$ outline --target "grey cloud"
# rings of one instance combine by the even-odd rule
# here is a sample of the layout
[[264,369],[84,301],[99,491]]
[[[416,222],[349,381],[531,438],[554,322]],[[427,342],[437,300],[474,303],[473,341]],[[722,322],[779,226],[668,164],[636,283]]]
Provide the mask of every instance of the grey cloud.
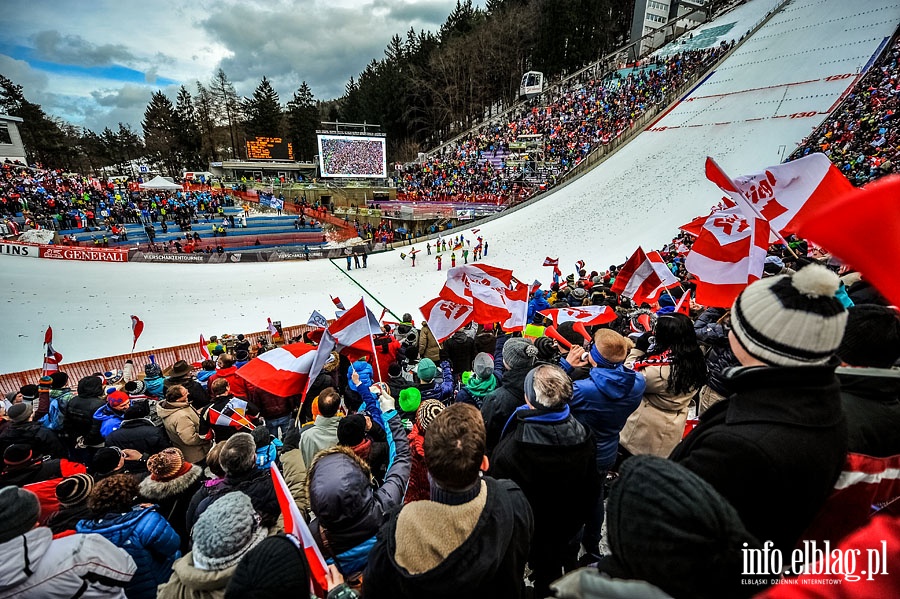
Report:
[[106,107],[125,108],[132,108],[138,106],[142,108],[148,103],[152,93],[147,87],[128,84],[118,89],[104,89],[91,92],[91,96],[98,105]]
[[124,64],[134,61],[135,57],[123,44],[111,44],[97,45],[77,35],[63,35],[59,32],[54,30],[47,30],[35,34],[33,38],[36,56],[41,59],[51,62],[89,67],[117,64]]
[[32,96],[46,89],[48,83],[48,79],[47,75],[32,68],[27,62],[15,59],[6,55],[0,54],[0,72],[14,83],[22,86],[26,96],[30,100],[35,101]]

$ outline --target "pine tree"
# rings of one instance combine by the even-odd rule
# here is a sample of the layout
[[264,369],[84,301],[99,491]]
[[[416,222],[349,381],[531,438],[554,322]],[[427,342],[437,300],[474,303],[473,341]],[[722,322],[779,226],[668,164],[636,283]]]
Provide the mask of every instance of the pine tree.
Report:
[[220,158],[220,145],[217,140],[216,129],[215,108],[215,101],[209,89],[200,82],[196,81],[197,93],[194,102],[201,139],[201,152],[203,156],[207,157],[213,161],[218,161]]
[[214,109],[211,114],[220,116],[215,123],[226,127],[230,141],[229,156],[234,157],[238,156],[238,151],[241,142],[239,134],[239,128],[242,117],[242,109],[241,102],[234,88],[224,71],[220,68],[214,76],[209,87],[214,104]]
[[181,86],[178,93],[175,106],[176,148],[181,168],[195,169],[206,168],[200,154],[202,142],[197,112],[190,93],[185,87]]
[[160,90],[152,95],[150,102],[145,110],[142,125],[147,153],[155,162],[161,165],[167,174],[174,177],[178,171],[177,159],[174,152],[177,140],[174,107],[171,102]]
[[254,92],[252,97],[244,99],[243,104],[245,118],[244,129],[249,140],[259,136],[268,137],[281,137],[282,111],[278,94],[272,87],[268,79],[264,76]]
[[295,158],[301,161],[312,161],[317,151],[316,132],[320,123],[319,112],[312,91],[304,80],[300,87],[294,93],[286,108],[286,119],[287,137],[293,145]]

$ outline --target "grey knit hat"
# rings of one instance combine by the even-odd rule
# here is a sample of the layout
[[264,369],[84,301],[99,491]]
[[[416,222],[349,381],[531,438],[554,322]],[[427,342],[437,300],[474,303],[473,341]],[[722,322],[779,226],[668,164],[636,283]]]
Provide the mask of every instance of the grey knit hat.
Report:
[[490,353],[480,352],[475,357],[473,363],[473,370],[476,377],[481,381],[489,379],[493,372],[494,368],[494,360]]
[[824,364],[834,355],[842,340],[847,320],[847,312],[835,295],[839,286],[838,276],[819,264],[810,264],[791,276],[781,275],[758,280],[746,288],[737,298],[732,309],[733,333],[744,350],[753,357],[767,364],[779,366],[799,366]]
[[194,566],[199,569],[210,571],[220,571],[237,564],[246,553],[266,537],[268,531],[259,525],[259,517],[254,510],[250,498],[239,490],[225,494],[217,499],[199,516],[192,531],[193,542],[192,555]]
[[8,486],[0,490],[0,520],[3,524],[0,528],[0,545],[32,529],[38,521],[40,506],[37,496],[29,491],[13,486]]
[[508,369],[513,370],[523,368],[529,369],[533,366],[538,353],[537,348],[529,341],[523,338],[515,337],[506,341],[503,347],[502,353],[503,361]]

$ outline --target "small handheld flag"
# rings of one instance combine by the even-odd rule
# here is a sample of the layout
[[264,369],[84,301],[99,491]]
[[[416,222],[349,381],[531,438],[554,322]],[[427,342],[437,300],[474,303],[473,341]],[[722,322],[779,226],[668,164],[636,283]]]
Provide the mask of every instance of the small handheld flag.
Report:
[[132,353],[136,346],[138,339],[142,333],[144,328],[144,324],[138,316],[132,315],[131,318],[132,324],[133,338],[133,344]]

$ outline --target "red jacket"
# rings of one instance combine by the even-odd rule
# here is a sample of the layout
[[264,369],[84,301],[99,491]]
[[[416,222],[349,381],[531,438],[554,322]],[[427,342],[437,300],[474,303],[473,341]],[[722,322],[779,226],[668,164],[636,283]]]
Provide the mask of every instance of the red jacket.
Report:
[[408,436],[412,460],[409,481],[404,501],[404,503],[409,503],[413,501],[430,499],[430,484],[424,456],[424,434],[420,429],[417,422],[413,427]]
[[212,383],[219,378],[225,378],[229,382],[231,394],[242,399],[247,399],[247,389],[244,379],[240,377],[236,374],[238,370],[236,366],[223,369],[217,369],[215,374],[210,377],[207,382],[207,389],[210,397],[215,396],[212,392]]

